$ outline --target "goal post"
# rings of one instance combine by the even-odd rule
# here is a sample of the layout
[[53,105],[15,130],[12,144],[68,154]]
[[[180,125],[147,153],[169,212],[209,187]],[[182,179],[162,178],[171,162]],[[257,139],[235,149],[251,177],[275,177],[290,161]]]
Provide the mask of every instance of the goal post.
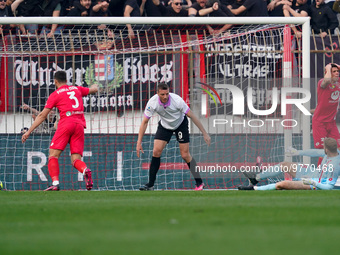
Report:
[[[253,165],[257,155],[265,157],[272,164],[284,159],[284,129],[276,125],[283,121],[279,108],[268,116],[257,116],[254,112],[263,112],[271,107],[276,87],[280,98],[284,75],[283,55],[284,49],[284,25],[302,25],[302,46],[296,54],[301,60],[301,66],[293,66],[298,70],[296,87],[310,91],[310,37],[309,18],[244,17],[240,18],[194,17],[170,19],[163,17],[120,18],[114,17],[19,17],[14,18],[0,18],[0,24],[43,24],[88,25],[80,30],[67,29],[49,39],[44,33],[27,36],[16,34],[1,35],[1,69],[5,75],[0,81],[1,101],[0,140],[2,161],[0,167],[0,179],[8,190],[34,190],[46,188],[49,178],[46,164],[49,143],[53,135],[52,120],[45,123],[24,145],[20,143],[20,129],[31,126],[33,111],[22,108],[24,103],[37,110],[42,110],[48,97],[54,90],[52,74],[59,69],[67,72],[69,84],[87,86],[95,82],[100,83],[100,92],[94,96],[88,96],[83,99],[87,124],[85,143],[84,160],[94,172],[94,188],[100,190],[134,190],[147,181],[149,166],[152,154],[153,139],[159,119],[156,115],[150,120],[143,144],[145,152],[141,159],[136,157],[135,149],[139,127],[146,103],[150,97],[156,93],[156,83],[165,82],[170,85],[171,90],[184,98],[212,137],[212,146],[207,147],[198,129],[190,122],[191,145],[189,150],[203,170],[218,165],[232,169],[227,173],[201,174],[209,189],[234,188],[246,180],[240,171],[240,167]],[[176,141],[173,137],[163,153],[161,166],[156,183],[156,189],[189,189],[195,186],[186,165],[181,158]],[[310,130],[310,116],[303,114],[294,107],[299,126],[291,130],[289,141],[301,149],[309,149],[311,145]],[[63,189],[83,189],[82,176],[77,174],[69,162],[69,149],[67,148],[60,159],[61,176],[60,180]],[[210,35],[205,29],[206,24],[234,24],[235,27],[219,35]],[[150,25],[147,30],[139,31],[134,39],[128,38],[125,24]],[[243,94],[245,100],[235,103],[235,94],[231,93],[232,89]],[[226,122],[242,123],[232,127],[225,125],[215,125],[217,119]],[[253,126],[259,123],[266,123],[263,127],[243,128],[243,123],[249,123]],[[97,24],[110,25],[109,29],[102,31],[97,30]],[[245,110],[242,118],[232,111]],[[249,111],[250,102],[253,103],[253,113]],[[309,110],[310,106],[307,101],[303,106]]]

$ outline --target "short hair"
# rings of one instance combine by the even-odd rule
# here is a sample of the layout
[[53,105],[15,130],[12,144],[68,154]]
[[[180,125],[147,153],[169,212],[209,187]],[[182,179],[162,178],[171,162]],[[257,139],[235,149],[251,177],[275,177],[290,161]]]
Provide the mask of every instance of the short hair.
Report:
[[331,68],[335,68],[339,69],[339,67],[335,64],[332,63],[331,66]]
[[29,129],[28,127],[25,127],[21,129],[21,133],[23,134],[27,132]]
[[65,71],[57,71],[56,73],[55,71],[54,78],[54,79],[60,82],[65,82],[65,84],[67,80],[67,76]]
[[335,139],[333,138],[325,138],[324,140],[324,144],[325,148],[329,150],[332,153],[336,153],[337,151],[337,143]]
[[169,90],[169,86],[165,83],[160,83],[159,85],[158,83],[157,90],[157,91],[162,90]]

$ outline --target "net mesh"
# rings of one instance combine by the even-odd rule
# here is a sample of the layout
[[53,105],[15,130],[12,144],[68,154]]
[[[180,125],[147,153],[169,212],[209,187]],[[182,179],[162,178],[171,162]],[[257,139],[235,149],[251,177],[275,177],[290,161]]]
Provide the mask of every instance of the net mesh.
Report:
[[[10,35],[2,36],[1,65],[2,76],[1,87],[1,132],[0,139],[2,156],[0,177],[8,190],[35,190],[45,188],[50,180],[46,166],[49,145],[54,131],[54,115],[36,131],[25,144],[20,143],[21,129],[33,124],[33,109],[41,112],[48,97],[55,89],[53,82],[53,73],[58,70],[66,70],[69,84],[86,87],[95,82],[100,84],[100,93],[83,98],[87,126],[85,141],[84,160],[93,171],[94,189],[103,190],[136,189],[148,181],[148,169],[152,155],[153,139],[159,120],[158,115],[150,119],[143,141],[144,154],[138,159],[135,150],[139,128],[147,100],[156,93],[156,87],[159,82],[169,83],[172,92],[178,94],[189,104],[192,111],[197,115],[212,138],[212,145],[208,147],[196,126],[190,122],[190,152],[197,162],[206,186],[211,189],[234,188],[247,181],[240,168],[254,165],[258,155],[271,164],[284,160],[284,127],[280,107],[269,116],[256,116],[247,109],[248,89],[252,88],[252,100],[254,108],[260,110],[269,109],[272,104],[273,88],[282,88],[284,25],[265,25],[237,26],[218,36],[212,36],[206,33],[205,26],[172,26],[156,25],[139,30],[134,39],[129,38],[124,25],[112,27],[106,30],[98,30],[97,26],[77,26],[65,27],[60,34],[48,39],[46,33],[28,36]],[[177,142],[174,136],[162,154],[161,167],[157,177],[155,189],[189,189],[195,186],[187,166],[181,157]],[[83,177],[71,166],[68,146],[59,160],[60,170],[61,189],[84,189]],[[245,102],[244,106],[236,104],[233,95],[226,85],[237,87],[243,92]],[[293,145],[301,146],[301,126],[293,128]],[[295,65],[295,86],[301,86],[299,78],[299,67]],[[244,107],[244,115],[234,115],[233,110]],[[209,86],[215,89],[221,100],[210,90]],[[212,92],[213,98],[202,89]],[[296,115],[295,119],[299,120],[300,116]]]

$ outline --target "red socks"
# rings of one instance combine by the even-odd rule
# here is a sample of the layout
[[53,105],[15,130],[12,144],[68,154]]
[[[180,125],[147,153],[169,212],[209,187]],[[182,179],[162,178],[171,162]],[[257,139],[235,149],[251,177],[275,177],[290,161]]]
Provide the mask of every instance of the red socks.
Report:
[[86,164],[82,161],[77,159],[73,162],[73,166],[81,173],[85,173],[84,172],[87,167]]
[[58,158],[54,157],[50,157],[48,163],[48,169],[50,176],[52,179],[52,181],[59,181],[59,167]]

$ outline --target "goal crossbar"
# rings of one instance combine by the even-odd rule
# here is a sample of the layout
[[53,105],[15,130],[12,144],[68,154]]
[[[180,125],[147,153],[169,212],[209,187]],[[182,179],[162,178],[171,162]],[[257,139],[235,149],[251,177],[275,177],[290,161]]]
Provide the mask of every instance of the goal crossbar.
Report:
[[218,24],[244,24],[248,25],[253,24],[302,24],[309,23],[310,17],[176,17],[176,19],[170,19],[167,17],[5,17],[0,17],[0,24],[88,24],[152,24],[187,24],[191,25]]

